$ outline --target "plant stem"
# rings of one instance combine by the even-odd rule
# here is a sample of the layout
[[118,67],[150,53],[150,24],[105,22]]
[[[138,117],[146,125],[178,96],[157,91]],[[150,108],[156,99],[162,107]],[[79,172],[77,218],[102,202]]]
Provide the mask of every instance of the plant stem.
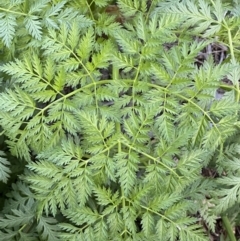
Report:
[[222,215],[223,227],[224,225],[225,230],[226,230],[230,241],[236,241],[235,235],[234,234],[229,220],[227,216],[226,215]]
[[112,79],[114,80],[118,80],[119,78],[119,69],[115,66],[113,64],[112,69]]

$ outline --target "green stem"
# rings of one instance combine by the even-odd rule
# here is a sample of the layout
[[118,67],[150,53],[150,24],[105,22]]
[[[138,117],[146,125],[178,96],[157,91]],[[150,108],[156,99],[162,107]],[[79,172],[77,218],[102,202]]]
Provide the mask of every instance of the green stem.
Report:
[[18,15],[27,16],[28,14],[20,12],[15,11],[8,9],[7,9],[0,7],[0,11],[7,12],[8,13],[12,13]]
[[25,0],[24,5],[24,13],[26,13],[27,14],[29,10],[29,0]]
[[117,80],[119,79],[119,69],[115,66],[113,64],[112,69],[112,79],[116,81]]
[[[224,17],[222,21],[223,22],[218,22],[218,24],[220,24],[227,30],[228,38],[229,45],[228,45],[229,47],[231,59],[235,62],[235,56],[234,52],[233,39],[231,31],[231,26],[228,26],[228,24]],[[237,91],[236,96],[236,102],[238,103],[240,99],[239,90],[240,92],[239,84],[237,84],[236,87]],[[215,7],[215,2],[212,0],[210,0],[213,6]]]
[[[119,68],[113,65],[112,68],[112,77],[113,81],[115,81],[119,80]],[[124,195],[124,191],[122,187],[121,188],[121,195],[122,203],[122,207],[125,208],[126,204],[126,199]],[[116,127],[117,131],[119,134],[120,137],[121,135],[120,136],[121,131],[121,126],[120,122],[117,122]],[[121,153],[122,151],[122,144],[119,138],[118,145],[118,153]],[[127,228],[125,226],[126,233],[125,231],[120,235],[123,235],[125,239],[126,237]]]
[[223,227],[224,225],[225,230],[226,230],[230,241],[236,241],[235,235],[234,235],[232,227],[228,218],[226,215],[222,215]]
[[234,49],[232,38],[231,30],[229,26],[227,24],[225,20],[224,19],[224,23],[227,29],[228,33],[229,46],[231,58],[234,60],[235,60]]
[[[231,58],[234,62],[235,64],[235,58],[234,49],[232,35],[231,31],[231,27],[229,26],[228,25],[226,21],[224,20],[226,19],[223,19],[224,27],[227,29],[228,35],[229,46]],[[236,96],[236,102],[238,103],[240,99],[239,91],[240,91],[239,85],[237,82],[236,87],[237,91]]]
[[86,3],[86,4],[89,10],[89,12],[91,16],[92,20],[95,20],[93,14],[93,10],[92,12],[91,6],[93,2],[93,1],[89,4],[87,0]]

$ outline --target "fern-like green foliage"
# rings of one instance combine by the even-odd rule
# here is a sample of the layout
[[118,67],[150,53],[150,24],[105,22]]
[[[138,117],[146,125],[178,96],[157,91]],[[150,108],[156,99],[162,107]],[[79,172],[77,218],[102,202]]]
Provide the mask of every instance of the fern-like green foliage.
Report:
[[[0,122],[7,149],[26,166],[7,196],[0,217],[0,240],[83,241],[97,240],[102,241],[144,241],[148,240],[175,241],[205,241],[209,239],[203,228],[204,221],[213,232],[217,216],[239,203],[239,144],[236,140],[239,132],[239,68],[237,42],[238,36],[238,25],[232,25],[233,20],[239,21],[239,14],[233,5],[226,5],[219,1],[153,1],[121,0],[115,1],[103,0],[57,1],[45,0],[39,1],[13,0],[0,2],[0,36],[4,54],[1,58],[0,72],[5,84],[0,94]],[[201,66],[196,65],[196,57],[205,48],[217,41],[227,47],[229,56],[223,63],[217,65],[210,54]],[[11,174],[9,167],[12,163],[4,158],[4,153],[0,152],[0,181],[6,182]],[[221,178],[215,180],[202,176],[202,168],[213,167]],[[220,101],[214,97],[221,87],[225,92]],[[223,82],[224,78],[229,78],[230,86]],[[226,17],[226,10],[233,12]],[[220,187],[221,191],[214,191]]]
[[7,182],[7,180],[9,177],[10,172],[11,172],[9,168],[10,163],[5,157],[5,153],[1,151],[0,152],[0,156],[1,154],[0,161],[0,180],[5,183]]

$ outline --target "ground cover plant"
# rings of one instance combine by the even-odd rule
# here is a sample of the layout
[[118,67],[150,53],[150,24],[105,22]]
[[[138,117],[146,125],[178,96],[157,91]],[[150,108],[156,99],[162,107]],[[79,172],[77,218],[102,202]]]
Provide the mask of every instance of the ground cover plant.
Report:
[[179,241],[238,240],[239,234],[240,155],[239,110],[240,90],[239,86],[240,66],[239,41],[240,1],[182,0],[151,0],[68,0],[14,0],[6,1],[0,0],[0,37],[1,41],[0,70],[1,79],[0,106],[0,195],[0,240],[9,241],[53,241],[57,240],[68,241]]

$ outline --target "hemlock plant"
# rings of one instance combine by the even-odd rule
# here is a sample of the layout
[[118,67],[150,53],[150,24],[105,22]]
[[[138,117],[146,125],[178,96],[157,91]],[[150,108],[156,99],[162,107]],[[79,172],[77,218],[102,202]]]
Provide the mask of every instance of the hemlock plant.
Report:
[[[54,0],[14,0],[6,1],[0,0],[0,12],[1,64],[0,123],[1,127],[0,180],[4,183],[12,183],[11,189],[7,193],[1,189],[3,199],[0,217],[0,240],[49,241],[111,241],[205,241],[209,240],[208,232],[214,232],[217,220],[221,220],[228,234],[226,240],[236,240],[232,230],[239,222],[240,166],[239,115],[239,78],[240,74],[239,45],[240,6],[237,1],[186,0],[180,1],[120,0],[116,1],[102,0]],[[220,44],[226,48],[226,57],[217,63],[209,53],[201,65],[196,63],[196,57],[212,44]],[[218,90],[225,91],[219,100],[215,97]],[[204,170],[213,171],[214,175],[204,175]],[[11,187],[3,184],[2,189]]]

